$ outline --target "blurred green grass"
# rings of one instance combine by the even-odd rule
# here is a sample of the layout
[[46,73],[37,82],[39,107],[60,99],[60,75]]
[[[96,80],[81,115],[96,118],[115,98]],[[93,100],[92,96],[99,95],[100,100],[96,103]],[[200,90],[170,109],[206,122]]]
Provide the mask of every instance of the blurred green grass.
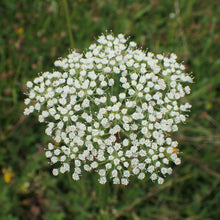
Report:
[[[0,7],[0,145],[0,220],[13,220],[40,219],[44,220],[97,219],[130,219],[177,220],[181,219],[194,220],[215,220],[220,219],[220,110],[220,18],[220,6],[217,0],[165,1],[160,0],[137,1],[83,0],[67,1],[72,38],[69,32],[64,1],[56,0],[19,0],[1,0]],[[142,47],[157,53],[175,52],[180,60],[184,60],[188,72],[192,72],[195,77],[195,82],[192,86],[192,94],[187,98],[193,106],[188,123],[182,126],[176,137],[180,144],[183,162],[181,166],[175,168],[174,174],[167,178],[167,182],[161,186],[157,186],[146,180],[139,182],[134,182],[125,188],[109,185],[99,187],[94,175],[88,174],[79,182],[72,182],[66,174],[55,179],[51,174],[51,169],[44,156],[44,147],[48,140],[44,135],[44,125],[38,125],[36,117],[23,117],[24,83],[34,78],[39,72],[52,70],[54,60],[67,54],[72,45],[81,51],[85,49],[99,34],[111,29],[115,34],[126,33]]]

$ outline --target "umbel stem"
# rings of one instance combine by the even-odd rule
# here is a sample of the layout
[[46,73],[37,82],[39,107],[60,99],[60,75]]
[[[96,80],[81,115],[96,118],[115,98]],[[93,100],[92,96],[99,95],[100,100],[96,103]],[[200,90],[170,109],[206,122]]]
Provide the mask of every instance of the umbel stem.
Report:
[[[113,217],[112,209],[111,204],[118,200],[117,199],[118,195],[119,188],[122,186],[116,185],[112,185],[111,181],[103,185],[98,183],[97,180],[97,176],[92,173],[85,173],[87,172],[83,173],[82,178],[78,181],[73,181],[71,176],[69,172],[67,175],[68,179],[68,186],[70,190],[70,193],[74,195],[75,193],[80,196],[80,200],[85,201],[86,201],[87,198],[91,198],[92,202],[95,203],[95,210],[90,210],[90,214],[92,213],[98,216],[97,220],[98,219],[103,220],[111,220]],[[84,214],[85,216],[89,215],[88,211],[84,206]]]

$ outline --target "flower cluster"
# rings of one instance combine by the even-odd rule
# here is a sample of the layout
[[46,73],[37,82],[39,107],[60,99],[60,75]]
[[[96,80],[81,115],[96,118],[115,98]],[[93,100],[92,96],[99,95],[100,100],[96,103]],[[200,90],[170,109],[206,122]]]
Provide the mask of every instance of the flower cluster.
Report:
[[187,84],[192,82],[192,77],[184,72],[184,65],[176,61],[177,57],[174,53],[167,56],[160,54],[156,55],[152,53],[137,49],[136,43],[127,39],[122,33],[116,37],[111,34],[99,36],[97,43],[91,44],[88,50],[82,54],[75,51],[71,52],[66,58],[61,58],[55,62],[55,66],[63,71],[44,72],[32,81],[27,81],[28,96],[25,100],[26,108],[23,114],[28,115],[36,110],[39,115],[39,122],[45,122],[47,126],[45,133],[53,138],[53,143],[49,143],[45,152],[46,156],[54,166],[53,173],[56,177],[59,173],[71,172],[73,180],[79,180],[83,171],[96,171],[99,176],[99,182],[103,184],[110,179],[115,184],[127,185],[130,179],[135,176],[139,179],[144,179],[147,174],[152,181],[162,184],[165,176],[172,173],[172,164],[180,165],[181,161],[179,157],[178,142],[171,139],[170,134],[178,130],[178,124],[186,120],[186,114],[192,106],[188,103],[182,104],[181,100],[185,95],[190,93],[190,89]]

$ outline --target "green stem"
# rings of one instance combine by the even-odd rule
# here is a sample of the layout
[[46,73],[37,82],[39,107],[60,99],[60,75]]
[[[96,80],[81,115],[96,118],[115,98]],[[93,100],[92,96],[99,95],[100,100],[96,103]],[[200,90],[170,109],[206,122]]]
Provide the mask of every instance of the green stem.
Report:
[[70,44],[71,48],[74,48],[74,44],[72,32],[71,28],[70,15],[69,13],[67,0],[63,0],[64,4],[64,9],[67,23],[67,27],[69,36]]
[[[109,184],[111,183],[107,182],[108,183],[104,184],[103,185],[97,182],[95,183],[97,199],[99,209],[98,218],[96,219],[101,220],[108,220],[112,219],[110,217],[109,209],[108,204],[109,206],[110,187]],[[96,179],[92,181],[97,181],[97,179]]]

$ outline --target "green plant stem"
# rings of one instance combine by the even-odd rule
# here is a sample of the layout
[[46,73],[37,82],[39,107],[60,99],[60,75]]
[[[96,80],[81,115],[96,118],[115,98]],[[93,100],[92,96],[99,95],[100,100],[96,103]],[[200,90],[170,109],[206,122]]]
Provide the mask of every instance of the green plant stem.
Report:
[[131,204],[120,210],[115,214],[115,219],[118,219],[125,214],[125,213],[130,212],[134,209],[134,207],[155,195],[160,192],[167,188],[171,187],[173,184],[183,182],[189,179],[193,176],[193,174],[190,174],[186,175],[177,179],[176,182],[170,181],[160,186],[153,187],[151,191],[142,197],[140,197],[133,201]]
[[[108,207],[110,192],[110,186],[108,182],[107,183],[102,185],[97,182],[95,185],[96,185],[97,200],[99,208],[99,220],[111,220],[110,215]],[[93,180],[96,181],[97,181],[97,179]]]
[[68,32],[69,36],[70,44],[71,48],[74,48],[74,43],[73,36],[71,28],[70,14],[69,13],[67,0],[63,0],[64,4],[64,8],[66,19]]

